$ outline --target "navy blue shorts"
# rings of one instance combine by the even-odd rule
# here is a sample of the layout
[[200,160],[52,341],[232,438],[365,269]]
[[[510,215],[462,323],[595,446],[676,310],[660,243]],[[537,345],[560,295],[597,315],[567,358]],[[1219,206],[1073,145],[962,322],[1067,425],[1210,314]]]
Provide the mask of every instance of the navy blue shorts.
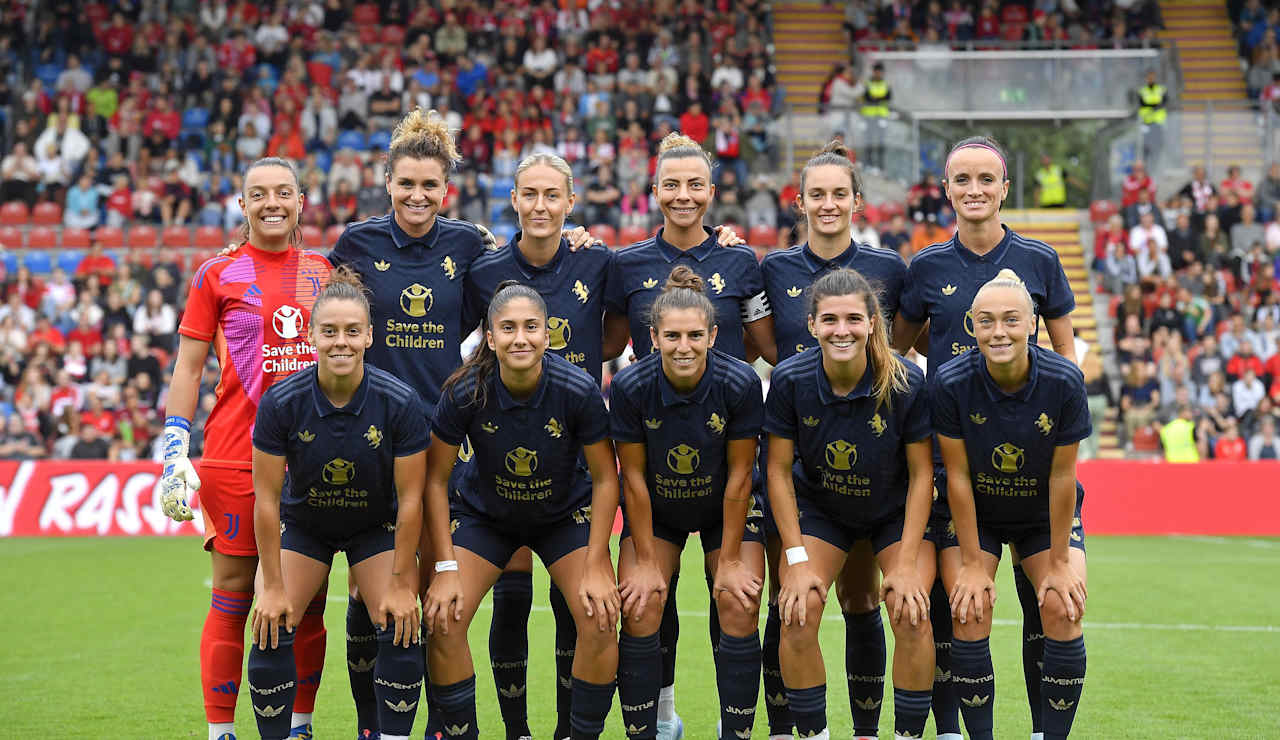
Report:
[[[654,536],[671,543],[683,550],[689,535],[696,531],[699,535],[704,553],[712,552],[721,548],[723,535],[723,520],[721,516],[715,519],[689,523],[678,523],[670,520],[662,521],[655,517],[653,521],[653,532]],[[747,515],[742,541],[764,544],[765,528],[764,516],[760,497],[753,495],[752,502]],[[626,539],[631,535],[624,508],[623,526],[620,539]]]
[[455,507],[451,513],[452,540],[455,547],[463,548],[481,557],[500,569],[505,568],[517,550],[527,545],[536,553],[545,565],[549,566],[564,556],[588,545],[591,520],[591,506],[587,505],[574,510],[560,521],[544,522],[524,527],[515,526],[497,521],[465,507]]
[[820,539],[847,553],[858,540],[869,539],[876,554],[893,544],[902,540],[905,512],[901,510],[890,516],[875,522],[853,525],[840,521],[816,503],[801,495],[796,495],[796,501],[801,533]]
[[[1047,522],[1027,525],[985,525],[979,521],[978,526],[980,548],[1000,559],[1003,544],[1008,544],[1022,560],[1051,548],[1050,526]],[[929,529],[937,533],[934,542],[939,550],[960,545],[953,524],[949,518],[944,521],[937,517],[931,517]],[[1078,510],[1072,521],[1069,545],[1082,552],[1086,551],[1085,536],[1081,518]]]
[[331,566],[335,553],[340,551],[345,552],[349,567],[380,553],[395,550],[395,522],[386,522],[348,536],[332,537],[309,531],[302,525],[293,520],[286,519],[281,521],[281,547]]

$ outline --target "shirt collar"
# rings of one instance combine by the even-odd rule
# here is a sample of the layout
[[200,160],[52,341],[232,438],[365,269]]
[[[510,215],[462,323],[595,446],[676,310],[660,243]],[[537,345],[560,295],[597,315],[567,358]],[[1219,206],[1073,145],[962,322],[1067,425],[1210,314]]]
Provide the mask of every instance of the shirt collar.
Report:
[[[861,378],[849,394],[841,396],[836,395],[832,388],[820,358],[815,364],[815,373],[820,401],[825,405],[829,405],[843,401],[854,401],[858,399],[871,396],[875,374],[875,365],[869,356],[866,367]],[[820,352],[820,348],[814,348],[812,352]]]
[[1015,392],[1011,394],[1000,388],[990,374],[985,357],[981,357],[979,349],[970,350],[979,356],[977,361],[989,396],[993,401],[1012,400],[1023,402],[1027,401],[1034,390],[1038,376],[1038,352],[1042,351],[1035,345],[1030,343],[1028,352],[1029,370],[1027,382]]
[[434,247],[438,241],[440,229],[440,220],[438,216],[434,221],[432,227],[424,237],[411,237],[398,225],[394,212],[387,216],[393,242],[399,250],[415,244],[420,244],[429,249]]
[[699,404],[705,401],[709,394],[712,383],[713,352],[707,351],[707,363],[702,376],[692,392],[688,394],[680,394],[671,384],[659,361],[659,385],[661,398],[664,406],[668,407],[680,404]]
[[513,398],[501,379],[499,369],[495,366],[490,383],[494,384],[500,410],[505,412],[517,408],[528,408],[540,406],[546,393],[548,373],[548,356],[544,354],[538,385],[533,394],[526,399],[520,400]]
[[320,387],[318,380],[318,370],[314,365],[310,370],[313,376],[312,381],[313,398],[315,405],[316,411],[322,419],[337,414],[345,414],[357,417],[362,411],[368,395],[369,377],[369,369],[366,365],[360,385],[346,405],[340,408],[335,407],[324,394]]
[[985,261],[995,263],[1001,262],[1012,241],[1013,232],[1006,226],[1002,224],[1004,235],[994,249],[984,255],[979,255],[961,243],[958,231],[952,238],[951,243],[956,253],[967,262]]
[[859,243],[851,241],[850,246],[834,258],[830,260],[824,259],[813,252],[808,242],[805,242],[802,248],[802,255],[811,272],[815,274],[823,270],[835,270],[846,266],[854,260],[859,251]]
[[569,250],[567,240],[562,238],[556,252],[550,261],[544,265],[536,266],[529,263],[519,248],[519,242],[522,232],[517,231],[512,237],[507,246],[517,266],[526,278],[532,278],[539,273],[558,273],[563,262],[564,256]]
[[688,255],[701,262],[718,248],[716,235],[709,227],[703,226],[703,230],[707,237],[703,242],[687,250],[682,250],[666,241],[663,236],[665,226],[659,230],[655,237],[655,242],[664,258],[670,263],[682,255]]

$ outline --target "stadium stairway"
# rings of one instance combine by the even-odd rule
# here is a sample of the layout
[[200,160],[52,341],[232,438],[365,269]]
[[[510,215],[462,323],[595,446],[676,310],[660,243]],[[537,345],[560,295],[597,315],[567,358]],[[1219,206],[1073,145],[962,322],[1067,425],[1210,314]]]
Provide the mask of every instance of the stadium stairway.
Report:
[[800,2],[786,2],[775,6],[774,37],[777,81],[785,88],[787,102],[792,108],[792,137],[795,142],[795,160],[798,167],[826,142],[820,141],[821,127],[815,111],[823,83],[835,63],[848,60],[848,51],[842,26],[844,13],[839,6]]

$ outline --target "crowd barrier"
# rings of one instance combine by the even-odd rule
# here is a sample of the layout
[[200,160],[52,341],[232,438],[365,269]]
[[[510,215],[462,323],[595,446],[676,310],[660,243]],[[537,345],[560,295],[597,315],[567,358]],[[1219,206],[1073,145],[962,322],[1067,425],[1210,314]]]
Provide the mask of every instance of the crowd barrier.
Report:
[[[1142,535],[1174,534],[1280,536],[1280,462],[1174,464],[1121,460],[1082,462],[1078,473],[1086,491],[1083,519],[1089,534]],[[175,523],[164,516],[160,507],[158,463],[114,463],[103,461],[0,461],[0,536],[93,536],[192,535],[204,533],[196,496],[197,515],[192,522]]]

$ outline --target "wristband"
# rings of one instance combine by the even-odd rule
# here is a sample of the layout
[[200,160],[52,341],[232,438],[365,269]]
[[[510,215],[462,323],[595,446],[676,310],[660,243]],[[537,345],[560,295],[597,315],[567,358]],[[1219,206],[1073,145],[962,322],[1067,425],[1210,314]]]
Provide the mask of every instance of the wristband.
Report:
[[785,554],[788,565],[794,565],[809,561],[807,551],[804,546],[799,546],[785,549]]
[[436,561],[434,568],[435,572],[439,573],[451,571],[458,572],[458,562],[455,560],[446,560],[444,561]]
[[190,420],[180,416],[167,416],[164,423],[164,428],[176,427],[189,432],[190,430],[191,424]]

